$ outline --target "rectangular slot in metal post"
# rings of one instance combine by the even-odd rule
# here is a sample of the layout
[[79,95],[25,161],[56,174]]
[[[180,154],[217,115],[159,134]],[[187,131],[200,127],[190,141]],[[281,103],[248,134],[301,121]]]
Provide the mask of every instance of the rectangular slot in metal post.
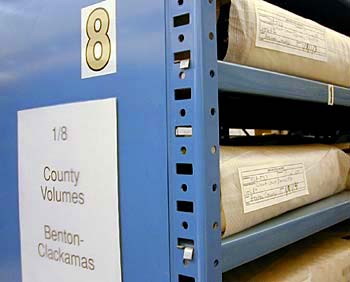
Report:
[[185,14],[174,17],[174,27],[177,27],[187,25],[190,23],[190,14],[188,13],[186,14]]
[[186,100],[191,99],[192,96],[192,92],[191,88],[185,88],[181,89],[175,89],[175,100]]
[[194,212],[194,206],[193,202],[185,201],[177,201],[177,211],[181,212],[192,213]]
[[189,50],[185,50],[187,51],[183,51],[174,53],[174,64],[178,64],[179,63],[182,61],[187,60],[191,60],[191,51]]
[[180,126],[176,127],[175,132],[176,137],[192,137],[193,132],[192,127],[192,126],[188,125],[190,126]]
[[195,278],[187,276],[181,275],[179,275],[179,282],[195,282]]
[[178,238],[178,246],[190,247],[194,247],[194,240],[181,238]]
[[176,164],[176,173],[180,175],[193,175],[193,166],[192,164],[178,163],[180,164]]

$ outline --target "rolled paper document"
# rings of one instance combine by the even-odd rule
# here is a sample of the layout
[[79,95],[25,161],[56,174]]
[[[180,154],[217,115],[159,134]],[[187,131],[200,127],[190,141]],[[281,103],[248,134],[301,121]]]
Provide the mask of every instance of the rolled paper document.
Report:
[[231,5],[229,19],[229,42],[225,61],[254,67],[328,83],[345,87],[350,87],[350,38],[323,26],[317,23],[294,14],[276,6],[261,0],[231,0]]

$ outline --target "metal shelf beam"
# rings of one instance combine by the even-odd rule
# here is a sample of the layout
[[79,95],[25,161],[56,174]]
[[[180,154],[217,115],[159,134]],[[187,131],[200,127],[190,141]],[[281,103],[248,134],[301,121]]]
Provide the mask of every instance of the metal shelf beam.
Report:
[[228,238],[223,240],[222,244],[223,266],[223,272],[227,271],[265,255],[295,242],[345,220],[350,218],[350,192],[347,191],[315,203],[290,212]]
[[[329,96],[328,84],[268,71],[240,65],[223,62],[218,62],[219,80],[219,91],[232,92],[259,95],[280,98],[299,100],[313,102],[326,103],[327,105]],[[350,106],[350,89],[339,87],[334,87],[335,105]]]

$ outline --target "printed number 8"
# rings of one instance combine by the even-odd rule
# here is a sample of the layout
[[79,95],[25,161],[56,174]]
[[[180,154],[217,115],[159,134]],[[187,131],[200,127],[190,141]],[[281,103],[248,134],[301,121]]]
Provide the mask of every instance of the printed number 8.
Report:
[[108,12],[102,8],[98,8],[93,11],[90,15],[87,21],[86,32],[87,30],[88,41],[86,49],[86,56],[87,66],[94,71],[100,71],[106,67],[109,62],[111,54],[111,42],[108,33],[110,26],[110,20]]

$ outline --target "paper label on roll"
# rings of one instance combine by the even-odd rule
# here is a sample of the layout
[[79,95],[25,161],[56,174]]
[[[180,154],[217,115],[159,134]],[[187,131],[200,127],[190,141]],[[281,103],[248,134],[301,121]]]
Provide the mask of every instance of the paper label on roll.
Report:
[[248,213],[294,199],[302,196],[309,195],[305,167],[303,163],[283,163],[285,164],[263,165],[239,168],[239,174],[243,200],[244,213]]
[[296,15],[270,4],[262,1],[256,1],[257,28],[256,39],[256,46],[259,47],[282,52],[299,56],[319,61],[328,62],[328,53],[326,37],[326,28],[316,24],[306,19]]

